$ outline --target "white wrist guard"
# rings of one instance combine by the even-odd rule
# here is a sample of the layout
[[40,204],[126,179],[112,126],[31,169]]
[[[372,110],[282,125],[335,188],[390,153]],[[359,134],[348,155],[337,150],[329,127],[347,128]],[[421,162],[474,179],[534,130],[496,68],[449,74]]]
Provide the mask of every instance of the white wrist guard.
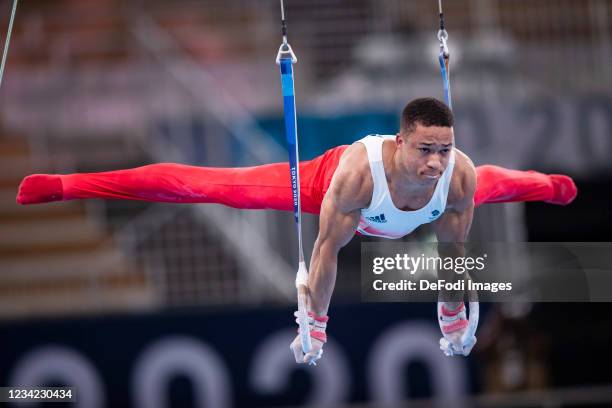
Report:
[[[317,316],[312,312],[308,312],[308,318],[310,333],[311,337],[325,343],[327,342],[326,329],[327,323],[330,317],[326,316]],[[293,314],[296,318],[296,322],[299,326],[298,313],[297,311]]]
[[[468,356],[477,340],[475,334],[479,318],[479,306],[478,302],[470,302],[470,312],[469,321],[467,317],[465,305],[462,302],[461,306],[454,310],[450,310],[444,306],[444,302],[438,302],[438,320],[443,336],[440,340],[440,348],[446,356],[461,355]],[[457,345],[456,338],[452,344],[449,340],[451,334],[466,329],[461,337],[460,344]]]

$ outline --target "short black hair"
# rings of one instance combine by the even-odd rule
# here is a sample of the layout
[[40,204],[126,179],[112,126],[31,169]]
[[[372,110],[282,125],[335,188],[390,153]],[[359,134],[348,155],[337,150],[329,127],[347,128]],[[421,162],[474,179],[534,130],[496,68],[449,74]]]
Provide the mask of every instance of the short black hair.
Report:
[[452,112],[446,104],[434,98],[419,98],[408,103],[403,110],[401,118],[400,131],[403,133],[408,134],[415,130],[418,123],[426,127],[430,126],[453,127],[454,119]]

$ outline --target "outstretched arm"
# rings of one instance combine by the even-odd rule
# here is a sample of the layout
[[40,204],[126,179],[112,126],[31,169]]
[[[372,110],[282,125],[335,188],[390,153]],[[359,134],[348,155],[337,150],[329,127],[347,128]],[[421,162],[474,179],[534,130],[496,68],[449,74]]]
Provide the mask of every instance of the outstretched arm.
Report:
[[348,243],[354,235],[360,219],[360,209],[365,207],[369,198],[361,199],[368,196],[367,183],[363,183],[362,174],[351,161],[358,160],[359,147],[350,151],[342,161],[331,182],[330,187],[323,200],[321,210],[319,234],[315,243],[311,259],[309,279],[309,308],[312,349],[305,356],[302,352],[301,340],[299,334],[292,343],[291,348],[297,363],[309,363],[314,362],[322,356],[322,348],[326,340],[325,330],[328,319],[327,314],[337,275],[337,261],[339,250]]
[[[474,193],[476,186],[476,174],[470,161],[466,160],[459,169],[458,176],[451,188],[452,192],[452,201],[441,218],[433,225],[438,239],[438,255],[444,259],[449,257],[454,259],[466,256],[464,244],[467,239],[473,218],[474,206]],[[461,354],[468,355],[475,342],[470,340],[467,344],[463,344],[463,336],[468,328],[468,322],[463,301],[463,291],[441,292],[438,305],[438,319],[441,331],[444,337],[441,341],[441,348],[443,352],[449,344],[456,350],[461,350]],[[469,279],[468,273],[458,274],[451,268],[447,269],[442,268],[438,272],[441,278],[447,281],[452,282],[463,279]],[[447,346],[442,346],[444,341]]]
[[[457,155],[456,173],[453,178],[449,192],[448,204],[444,213],[434,224],[434,228],[438,242],[438,252],[440,257],[444,258],[448,257],[455,258],[465,256],[464,244],[467,239],[472,224],[474,209],[474,196],[476,188],[476,172],[470,160],[465,155]],[[448,281],[455,281],[458,277],[454,270],[443,270],[438,271],[442,278]],[[446,306],[455,310],[463,302],[449,302]]]
[[334,184],[323,200],[319,225],[319,234],[315,243],[310,264],[309,284],[310,298],[310,310],[318,315],[326,315],[335,283],[337,271],[337,258],[340,249],[348,243],[353,236],[358,225],[360,216],[359,210],[346,205],[342,196],[346,194],[340,182]]
[[[437,236],[438,244],[438,253],[441,258],[457,258],[465,256],[465,250],[464,243],[467,239],[473,217],[474,206],[473,199],[471,203],[467,203],[460,208],[446,210],[442,216],[436,223],[434,227]],[[451,310],[455,310],[464,303],[457,299],[462,298],[461,294],[453,294],[446,299],[445,306]],[[441,278],[447,281],[451,282],[463,277],[456,274],[454,270],[450,269],[442,269],[438,271]]]
[[373,186],[365,149],[361,144],[354,144],[348,148],[342,157],[331,181],[330,186],[322,202],[319,224],[319,233],[315,243],[311,259],[309,280],[310,302],[311,311],[318,315],[325,315],[328,309],[336,278],[338,251],[347,244],[354,235],[359,223],[360,215],[360,209],[367,207],[371,198]]

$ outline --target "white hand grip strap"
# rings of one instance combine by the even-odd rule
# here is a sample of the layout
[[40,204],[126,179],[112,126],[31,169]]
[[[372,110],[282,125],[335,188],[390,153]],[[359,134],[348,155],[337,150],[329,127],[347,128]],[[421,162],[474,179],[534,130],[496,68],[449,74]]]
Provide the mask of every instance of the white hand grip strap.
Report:
[[[469,315],[467,328],[461,339],[461,347],[457,348],[443,336],[440,340],[440,348],[446,356],[461,355],[467,356],[477,341],[476,338],[475,333],[478,326],[479,318],[479,303],[476,301],[469,301]],[[444,302],[438,302],[438,308],[439,310]]]
[[305,354],[311,351],[312,347],[310,335],[310,330],[308,318],[308,307],[307,309],[308,292],[307,286],[308,280],[308,273],[305,262],[300,262],[295,282],[298,294],[298,314],[297,318],[299,323],[299,330],[303,352]]

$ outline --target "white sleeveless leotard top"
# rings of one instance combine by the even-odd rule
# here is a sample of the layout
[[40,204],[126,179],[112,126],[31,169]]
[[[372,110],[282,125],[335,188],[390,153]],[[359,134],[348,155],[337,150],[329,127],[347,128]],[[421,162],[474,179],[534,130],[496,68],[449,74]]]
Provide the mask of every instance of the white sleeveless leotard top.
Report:
[[447,198],[455,162],[455,153],[452,149],[447,167],[437,182],[432,198],[426,205],[419,209],[412,211],[403,211],[397,208],[392,201],[386,178],[382,157],[382,148],[384,140],[395,139],[395,135],[369,135],[358,141],[366,147],[371,172],[373,180],[373,190],[372,197],[369,207],[361,210],[361,217],[357,231],[365,235],[396,239],[400,238],[410,233],[423,224],[429,223],[439,218],[446,208]]

